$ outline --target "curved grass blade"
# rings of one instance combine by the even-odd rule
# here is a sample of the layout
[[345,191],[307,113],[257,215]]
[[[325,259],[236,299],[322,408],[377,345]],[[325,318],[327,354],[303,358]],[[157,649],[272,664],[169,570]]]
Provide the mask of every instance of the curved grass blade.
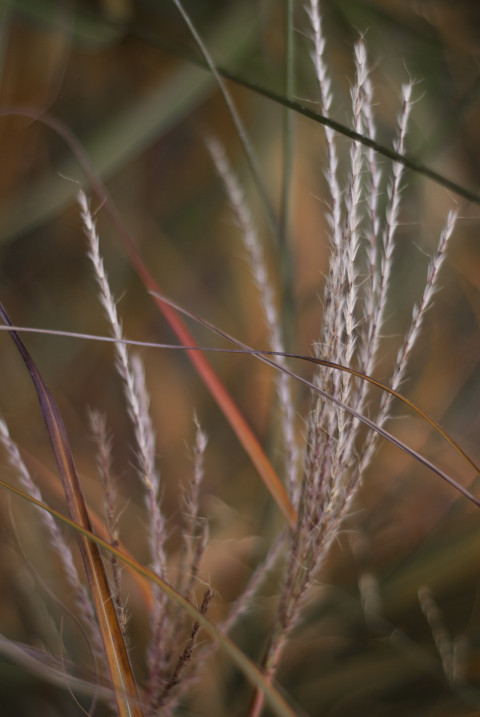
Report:
[[[56,474],[29,452],[22,448],[21,452],[27,463],[28,464],[33,464],[37,475],[43,475],[44,480],[48,485],[48,489],[58,500],[63,496],[62,487],[58,482]],[[130,570],[133,578],[136,582],[137,586],[143,597],[146,610],[151,611],[153,604],[153,596],[150,583],[139,576],[137,572]],[[88,505],[89,515],[94,531],[105,539],[108,539],[108,532],[100,516]],[[126,553],[130,553],[121,540],[118,547]],[[14,331],[22,331],[17,327],[11,327]],[[0,329],[9,329],[9,327],[0,326]]]
[[[368,382],[391,395],[403,403],[429,424],[454,448],[475,471],[480,476],[480,467],[462,447],[428,414],[402,394],[376,379],[368,375],[351,368],[327,360],[300,354],[257,349],[241,348],[230,349],[226,348],[195,345],[173,344],[135,340],[124,338],[122,342],[129,345],[147,348],[157,348],[190,352],[204,352],[239,353],[247,355],[280,356],[296,359],[349,373],[360,379]],[[29,327],[13,326],[12,329],[19,332],[36,333],[64,337],[77,338],[85,340],[114,343],[117,339],[107,336],[87,334],[69,331]],[[190,317],[217,332],[223,337],[236,343],[236,340],[194,314],[187,312]],[[9,327],[0,326],[0,330],[9,330]],[[171,303],[181,311],[180,305]],[[170,301],[165,296],[161,300]]]
[[158,586],[169,598],[173,600],[215,640],[218,641],[236,665],[255,687],[264,692],[267,701],[277,717],[299,717],[299,713],[292,710],[279,692],[266,679],[259,668],[224,634],[186,599],[164,580],[130,556],[93,533],[88,529],[65,515],[30,496],[20,489],[0,479],[0,487],[6,489],[39,508],[45,510],[81,535],[86,541],[104,549],[115,556],[125,564]]
[[[480,499],[477,498],[448,474],[373,421],[345,404],[339,399],[285,367],[267,357],[269,352],[260,352],[241,342],[204,319],[182,307],[168,298],[158,295],[158,300],[163,301],[176,310],[241,348],[277,370],[280,370],[330,401],[370,428],[409,455],[417,460],[455,488],[476,505],[480,508]],[[348,368],[329,362],[325,362],[319,358],[312,361],[320,364],[347,371],[367,380],[381,388],[385,388],[390,393],[403,401],[412,408],[418,408],[412,403],[396,392],[373,379]],[[456,448],[475,470],[479,472],[477,466],[459,446],[424,412],[418,409],[419,414],[436,428]],[[300,354],[293,356],[299,358]]]
[[[437,184],[462,197],[476,204],[480,204],[480,195],[408,156],[399,154],[391,148],[381,144],[366,135],[356,133],[350,127],[325,116],[319,113],[297,100],[293,100],[265,87],[240,76],[223,65],[215,64],[215,71],[221,77],[228,80],[257,94],[320,124],[330,127],[336,132],[373,149],[380,154],[403,165],[407,168],[426,177]],[[124,36],[133,38],[152,47],[156,47],[206,71],[211,71],[205,59],[169,41],[154,35],[152,31],[131,23],[116,23],[107,17],[96,14],[94,20],[96,25],[103,25],[117,31],[122,32]],[[89,17],[82,8],[81,14]],[[208,46],[212,47],[209,40]]]
[[[243,447],[254,464],[288,522],[292,528],[296,520],[296,514],[283,485],[257,439],[233,400],[203,355],[198,351],[189,356],[197,371],[233,429]],[[0,110],[0,115],[18,115],[32,118],[48,126],[64,140],[76,158],[87,177],[95,194],[109,216],[129,257],[133,267],[145,286],[152,294],[161,294],[161,290],[143,262],[135,246],[134,242],[105,186],[90,161],[80,142],[67,126],[57,119],[47,114],[40,116],[30,107],[13,107],[8,110]],[[175,311],[154,296],[155,301],[178,338],[184,344],[194,346],[196,342]]]
[[[406,405],[429,424],[454,448],[475,471],[480,475],[480,468],[470,456],[466,452],[435,420],[419,407],[402,394],[376,379],[368,375],[354,369],[323,359],[292,353],[284,353],[285,357],[292,358],[338,370],[348,373],[375,386],[380,389],[388,393]],[[260,352],[264,354],[274,354],[274,352]]]
[[[102,559],[97,545],[82,535],[79,539],[79,545],[102,637],[107,662],[118,708],[119,717],[142,717],[143,712],[140,706],[136,684],[120,627]],[[37,392],[44,421],[49,435],[65,494],[69,511],[74,521],[90,532],[92,527],[74,463],[65,427],[57,405],[44,380],[19,336],[14,330],[10,330],[10,334],[29,372]],[[10,318],[0,301],[0,315],[5,324],[12,326]]]
[[[421,175],[452,192],[476,204],[480,204],[480,195],[473,191],[457,183],[427,166],[406,155],[400,154],[391,148],[378,142],[367,136],[356,132],[346,125],[325,116],[300,102],[281,95],[273,90],[241,77],[227,68],[216,64],[216,71],[220,76],[233,82],[281,106],[322,125],[329,127],[339,134],[359,143]],[[145,30],[130,26],[128,30],[128,34],[149,45],[160,48],[182,58],[191,63],[208,71],[208,67],[204,60],[195,55],[168,42],[154,37]]]

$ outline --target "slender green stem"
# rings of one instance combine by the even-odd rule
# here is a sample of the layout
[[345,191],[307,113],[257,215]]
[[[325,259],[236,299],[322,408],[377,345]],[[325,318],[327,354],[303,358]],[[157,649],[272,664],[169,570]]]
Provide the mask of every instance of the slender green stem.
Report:
[[265,208],[270,229],[274,238],[278,241],[279,230],[274,210],[260,172],[255,153],[245,128],[232,97],[207,48],[190,17],[184,8],[180,0],[172,0],[188,28],[219,88],[224,99],[234,124],[260,197]]
[[[437,184],[475,204],[480,204],[480,194],[451,180],[427,166],[406,155],[403,155],[365,135],[359,134],[347,126],[323,115],[299,102],[283,96],[267,88],[239,76],[235,73],[217,64],[214,69],[218,75],[252,91],[268,99],[318,123],[331,128],[336,132],[369,148],[417,173],[426,177]],[[187,61],[200,67],[207,68],[207,63],[166,41],[153,37],[144,30],[131,26],[128,31],[130,35],[141,41],[163,49],[168,52],[182,57]]]
[[[294,141],[294,130],[295,114],[290,108],[284,107],[283,168],[281,193],[279,231],[280,268],[283,290],[282,312],[285,343],[288,347],[291,338],[290,334],[294,325],[293,276],[293,260],[289,237],[289,223],[291,199]],[[285,31],[286,46],[285,65],[285,95],[289,100],[294,94],[294,70],[295,56],[293,18],[294,5],[293,0],[286,0],[285,13],[286,26]]]

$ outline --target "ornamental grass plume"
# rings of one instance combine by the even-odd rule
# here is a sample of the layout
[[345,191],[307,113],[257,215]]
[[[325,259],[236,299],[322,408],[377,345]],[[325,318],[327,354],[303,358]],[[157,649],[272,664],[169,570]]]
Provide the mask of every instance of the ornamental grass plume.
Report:
[[[330,194],[328,221],[330,229],[330,261],[324,289],[322,324],[319,337],[315,344],[315,355],[372,376],[381,350],[382,331],[386,317],[396,231],[398,227],[404,166],[396,162],[387,183],[385,207],[380,206],[381,173],[375,153],[358,142],[352,142],[347,170],[341,174],[336,133],[325,125],[327,157],[325,175]],[[303,472],[299,484],[290,483],[290,496],[297,513],[297,524],[285,540],[285,568],[275,621],[264,664],[269,677],[275,673],[293,630],[301,618],[302,611],[319,570],[339,532],[374,454],[378,439],[376,432],[365,435],[362,424],[337,405],[318,395],[306,420],[306,442],[303,460]],[[235,179],[218,144],[210,142],[209,147],[238,220],[256,284],[259,288],[273,351],[283,351],[271,325],[280,326],[279,318],[271,319],[275,302],[269,289],[265,289],[267,273],[252,224]],[[438,288],[438,277],[456,221],[456,212],[450,211],[428,270],[423,295],[413,309],[410,325],[398,354],[389,384],[396,391],[404,378],[409,357],[419,336],[423,319]],[[354,49],[356,74],[351,90],[353,129],[372,138],[376,136],[373,112],[373,93],[364,38],[360,37]],[[369,385],[348,373],[336,372],[320,367],[313,380],[320,388],[361,414],[366,411],[370,400]],[[312,58],[318,82],[321,113],[328,118],[333,103],[332,86],[325,56],[326,46],[318,0],[311,0],[306,7],[311,26]],[[413,82],[403,85],[395,150],[403,155],[412,105]],[[377,426],[383,427],[389,416],[392,395],[385,392],[372,418]],[[288,394],[279,390],[278,395],[284,416],[291,415]],[[263,700],[260,695],[251,715],[259,714]]]
[[[379,382],[364,380],[374,376],[383,358],[395,266],[394,257],[401,216],[402,190],[406,181],[405,164],[394,160],[389,171],[371,144],[350,138],[348,155],[341,151],[338,133],[326,123],[324,165],[329,262],[322,286],[322,318],[312,339],[314,370],[312,382],[301,379],[309,389],[309,408],[302,416],[291,360],[282,313],[281,260],[263,239],[242,183],[220,139],[210,134],[205,142],[233,212],[263,322],[265,344],[258,350],[232,338],[237,350],[253,354],[274,368],[278,436],[275,468],[202,354],[195,366],[261,476],[285,523],[273,536],[265,534],[254,565],[232,602],[225,605],[210,574],[211,526],[215,521],[204,507],[208,439],[198,412],[192,408],[194,435],[189,476],[175,477],[178,496],[175,531],[165,501],[165,480],[160,469],[159,429],[155,424],[147,370],[126,337],[100,249],[100,239],[85,190],[79,189],[77,200],[100,303],[114,350],[114,362],[132,435],[135,479],[145,505],[140,529],[148,536],[148,568],[138,565],[122,545],[123,515],[131,511],[117,484],[114,467],[115,437],[108,417],[93,407],[88,414],[95,444],[99,484],[104,500],[104,521],[91,518],[102,548],[114,613],[126,658],[136,653],[135,673],[139,693],[125,695],[127,707],[119,714],[153,716],[200,714],[214,682],[218,693],[215,704],[227,704],[233,691],[215,652],[223,648],[254,685],[254,696],[240,714],[259,717],[267,699],[274,714],[286,717],[301,715],[276,688],[280,670],[316,588],[323,565],[354,509],[356,499],[379,444],[379,435],[389,438],[385,426],[392,413],[392,401],[405,380],[412,353],[421,336],[424,320],[439,288],[441,272],[457,220],[456,210],[448,212],[404,335],[390,369],[387,390],[378,395]],[[104,644],[92,600],[82,580],[73,553],[50,512],[37,512],[76,600],[77,619],[90,647],[91,666],[79,668],[66,654],[60,629],[61,660],[41,648],[32,649],[0,638],[0,650],[37,664],[37,671],[47,680],[69,679],[72,688],[92,699],[87,713],[94,715],[99,699],[107,710],[115,709],[119,689],[111,677],[111,656]],[[357,136],[377,140],[374,91],[363,35],[354,46],[355,77],[350,89],[350,128]],[[319,109],[324,118],[333,119],[334,95],[319,0],[306,0],[305,7]],[[230,111],[273,232],[275,220],[248,137],[224,79],[181,1],[174,0],[218,85]],[[428,585],[418,591],[419,606],[427,620],[448,687],[456,691],[460,683],[454,645]],[[181,308],[161,294],[125,229],[122,240],[130,261],[160,308],[166,305],[176,321],[169,322],[179,338],[179,345],[156,344],[165,348],[207,353],[207,347],[185,346],[187,331],[180,321]],[[147,647],[133,631],[122,560],[153,583],[146,593]],[[0,445],[22,488],[42,508],[43,497],[5,423],[0,416]],[[402,88],[394,144],[396,154],[405,155],[416,86],[409,80]],[[368,623],[385,625],[376,577],[366,572],[358,584]],[[261,621],[268,610],[266,638],[260,649],[253,636],[241,650],[231,637],[250,622]],[[119,217],[104,186],[92,169],[89,179],[95,192],[117,223]],[[82,539],[92,538],[91,530],[83,525]],[[227,340],[228,334],[199,319]],[[8,316],[1,307],[0,313],[8,325]]]

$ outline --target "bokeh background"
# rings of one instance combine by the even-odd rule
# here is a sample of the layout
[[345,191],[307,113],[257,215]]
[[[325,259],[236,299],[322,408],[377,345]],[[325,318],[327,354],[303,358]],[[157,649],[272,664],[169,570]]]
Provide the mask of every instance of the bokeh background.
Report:
[[[144,260],[165,293],[239,338],[261,348],[265,332],[237,228],[203,141],[206,134],[216,133],[224,143],[253,208],[284,309],[289,350],[309,354],[320,330],[322,285],[328,264],[328,232],[325,217],[324,141],[322,126],[295,113],[289,222],[290,286],[284,286],[278,272],[279,257],[226,107],[210,74],[193,62],[200,55],[173,3],[131,0],[78,1],[6,0],[0,1],[0,109],[26,107],[58,117],[78,137],[109,190]],[[480,710],[480,604],[479,599],[480,513],[439,479],[392,447],[382,445],[341,535],[318,578],[318,586],[279,672],[280,682],[306,714],[327,716],[474,715]],[[410,77],[417,79],[408,154],[475,192],[480,178],[480,9],[477,2],[326,0],[323,4],[336,119],[348,124],[353,47],[359,32],[365,32],[374,83],[379,140],[391,146],[403,83]],[[98,301],[74,194],[85,178],[64,142],[40,122],[4,115],[0,119],[0,298],[18,325],[104,334],[108,331]],[[479,459],[480,207],[409,171],[406,176],[384,356],[377,377],[384,381],[421,288],[427,266],[449,207],[459,206],[460,218],[442,275],[442,290],[430,312],[403,391],[454,436],[473,457]],[[218,408],[183,353],[143,349],[158,440],[165,514],[169,517],[172,563],[177,545],[180,489],[190,471],[195,411],[209,438],[201,507],[210,520],[211,539],[202,574],[217,592],[212,618],[222,617],[282,527],[282,518]],[[88,500],[101,513],[102,499],[88,419],[89,406],[105,412],[113,438],[115,468],[122,500],[122,538],[139,560],[148,560],[143,499],[134,466],[133,439],[110,346],[66,338],[28,335],[27,344],[61,407]],[[3,492],[0,502],[0,634],[62,655],[59,633],[74,660],[88,659],[88,650],[67,611],[53,600],[45,585],[67,606],[71,604],[34,512]],[[184,3],[217,63],[238,77],[285,95],[286,4],[280,0],[197,0]],[[0,335],[0,408],[52,506],[64,508],[51,475],[53,461],[32,385],[7,335]],[[175,339],[137,277],[99,201],[92,196],[105,261],[127,337],[163,342]],[[209,358],[276,466],[281,468],[271,371],[249,357],[216,354]],[[282,106],[232,82],[228,84],[247,127],[274,207],[279,212],[285,112]],[[67,687],[49,685],[4,646],[0,659],[1,715],[81,715]],[[214,658],[179,715],[247,715],[251,689],[226,661]],[[399,436],[475,491],[475,473],[418,419],[400,408],[390,426]],[[314,109],[317,95],[303,2],[294,2],[295,98]],[[269,583],[234,637],[246,652],[260,661],[276,587]],[[458,678],[452,685],[446,677],[432,631],[419,605],[418,590],[429,588],[444,629],[444,648],[454,652]],[[148,630],[140,595],[128,581],[132,658],[141,681]],[[300,440],[311,398],[299,387],[295,395]],[[203,345],[221,345],[204,328],[192,327]],[[16,480],[4,461],[1,478]]]

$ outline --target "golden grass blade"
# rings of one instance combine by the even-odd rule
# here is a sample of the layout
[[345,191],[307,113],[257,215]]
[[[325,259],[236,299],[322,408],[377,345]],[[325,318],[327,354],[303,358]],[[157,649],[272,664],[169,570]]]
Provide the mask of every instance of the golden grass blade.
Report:
[[255,687],[263,692],[268,703],[277,717],[299,717],[298,713],[292,710],[278,691],[266,679],[259,668],[224,634],[186,599],[164,580],[150,570],[139,563],[133,557],[114,547],[109,543],[93,533],[85,527],[52,508],[30,496],[20,489],[0,479],[0,486],[50,514],[72,528],[88,542],[104,549],[114,555],[126,565],[157,585],[167,596],[183,608],[214,640],[218,641],[236,665],[251,682]]
[[323,359],[292,353],[286,353],[285,356],[334,369],[349,373],[371,384],[388,393],[403,403],[411,409],[435,429],[464,459],[475,471],[480,476],[480,468],[470,456],[466,452],[435,420],[419,407],[402,394],[376,379],[368,375],[354,369]]
[[[143,713],[140,704],[135,680],[121,630],[118,621],[102,559],[97,545],[82,535],[79,539],[79,545],[103,641],[108,666],[120,717],[142,717]],[[92,527],[74,463],[65,427],[57,405],[25,346],[17,333],[11,329],[10,334],[18,349],[30,374],[37,392],[44,421],[48,431],[65,494],[69,511],[74,521],[91,533]],[[0,301],[0,315],[6,325],[12,325],[8,315]]]
[[[33,465],[37,475],[42,476],[48,486],[48,490],[59,500],[63,496],[62,487],[58,482],[57,475],[33,455],[22,447],[21,452],[28,466]],[[149,611],[153,608],[153,596],[150,582],[139,576],[137,571],[128,568],[142,595],[145,603],[145,608]],[[89,506],[87,506],[90,518],[94,531],[104,539],[108,541],[108,532],[100,516]],[[126,553],[130,553],[121,540],[118,547]]]

